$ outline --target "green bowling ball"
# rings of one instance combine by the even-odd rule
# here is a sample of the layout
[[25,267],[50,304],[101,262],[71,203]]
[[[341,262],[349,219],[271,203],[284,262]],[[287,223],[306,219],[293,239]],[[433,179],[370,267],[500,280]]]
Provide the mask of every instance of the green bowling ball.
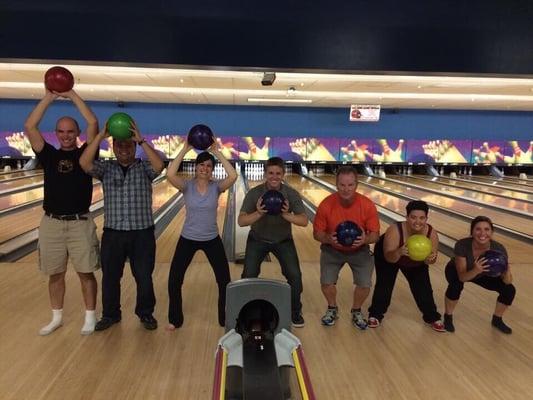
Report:
[[130,130],[133,119],[126,113],[119,112],[114,114],[108,119],[107,124],[107,129],[110,135],[115,139],[122,140],[131,138],[132,134]]

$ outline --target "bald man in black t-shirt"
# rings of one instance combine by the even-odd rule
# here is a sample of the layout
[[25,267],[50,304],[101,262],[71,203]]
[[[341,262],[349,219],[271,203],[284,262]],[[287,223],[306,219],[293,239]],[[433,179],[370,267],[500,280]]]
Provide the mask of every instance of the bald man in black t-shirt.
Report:
[[57,93],[46,90],[46,94],[30,114],[25,123],[25,132],[37,157],[44,167],[44,196],[43,207],[45,212],[39,228],[39,258],[41,271],[49,277],[49,292],[52,309],[52,321],[39,331],[39,335],[48,335],[62,325],[62,313],[65,290],[65,277],[67,262],[70,257],[81,282],[83,296],[86,308],[85,321],[81,331],[82,336],[93,333],[96,320],[95,312],[97,285],[93,272],[99,268],[99,248],[95,225],[88,211],[92,200],[92,178],[83,172],[79,165],[79,159],[87,144],[78,147],[80,131],[77,121],[70,117],[62,117],[56,123],[55,132],[61,148],[57,149],[45,141],[39,130],[38,126],[49,105],[60,96],[71,100],[87,122],[87,142],[91,143],[98,131],[98,122],[95,115],[74,90],[63,93]]

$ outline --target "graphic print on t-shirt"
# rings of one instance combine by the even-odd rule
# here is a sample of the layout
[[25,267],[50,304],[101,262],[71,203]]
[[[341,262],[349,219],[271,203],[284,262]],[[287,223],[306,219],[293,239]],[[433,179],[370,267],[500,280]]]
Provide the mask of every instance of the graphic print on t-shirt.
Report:
[[72,160],[60,160],[58,164],[58,172],[61,173],[69,173],[73,171],[74,169],[74,164]]

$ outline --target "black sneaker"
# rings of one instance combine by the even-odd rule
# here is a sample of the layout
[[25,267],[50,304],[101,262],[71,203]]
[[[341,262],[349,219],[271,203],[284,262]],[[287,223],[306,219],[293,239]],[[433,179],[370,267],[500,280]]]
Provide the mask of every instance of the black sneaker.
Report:
[[143,325],[145,329],[149,330],[153,330],[157,329],[158,325],[158,323],[156,319],[151,315],[147,315],[140,317],[140,320]]
[[501,317],[493,316],[491,324],[500,331],[506,334],[510,334],[512,333],[512,329],[504,323]]
[[453,316],[448,314],[444,314],[444,318],[443,321],[445,330],[449,332],[455,332],[455,328],[453,322]]
[[305,321],[301,313],[302,312],[294,312],[292,315],[292,325],[297,328],[301,328],[304,327],[305,323]]
[[95,327],[95,331],[102,331],[107,329],[112,326],[112,325],[121,321],[121,317],[103,317],[96,323]]

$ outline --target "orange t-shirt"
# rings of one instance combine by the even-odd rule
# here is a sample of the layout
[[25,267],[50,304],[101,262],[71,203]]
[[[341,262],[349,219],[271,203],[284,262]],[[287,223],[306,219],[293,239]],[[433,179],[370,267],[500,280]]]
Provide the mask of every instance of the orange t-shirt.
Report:
[[[313,227],[315,232],[324,232],[331,233],[335,232],[337,225],[342,222],[349,220],[358,224],[366,233],[371,232],[375,232],[379,233],[380,230],[379,219],[376,206],[370,199],[356,192],[354,202],[348,207],[344,207],[341,203],[338,193],[333,193],[324,199],[319,206],[314,220]],[[339,245],[332,246],[340,251],[347,251],[346,247]]]

